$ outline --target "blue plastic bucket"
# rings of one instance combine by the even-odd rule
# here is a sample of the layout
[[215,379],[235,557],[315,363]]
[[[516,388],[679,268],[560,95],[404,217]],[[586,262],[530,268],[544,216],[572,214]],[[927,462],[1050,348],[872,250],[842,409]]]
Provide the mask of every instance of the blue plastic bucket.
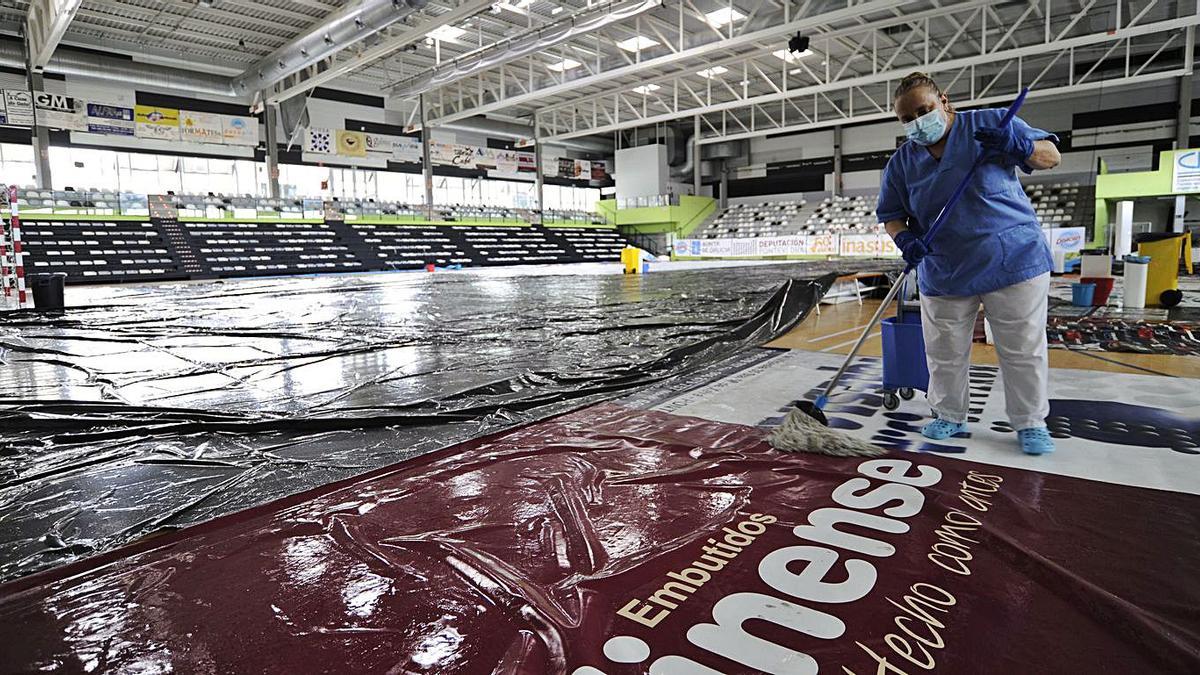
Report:
[[1072,305],[1083,307],[1088,307],[1092,306],[1096,285],[1091,283],[1074,283],[1072,286]]
[[906,312],[901,321],[894,317],[882,320],[881,333],[883,352],[883,386],[886,391],[908,388],[927,392],[929,376],[925,354],[921,317],[918,312]]

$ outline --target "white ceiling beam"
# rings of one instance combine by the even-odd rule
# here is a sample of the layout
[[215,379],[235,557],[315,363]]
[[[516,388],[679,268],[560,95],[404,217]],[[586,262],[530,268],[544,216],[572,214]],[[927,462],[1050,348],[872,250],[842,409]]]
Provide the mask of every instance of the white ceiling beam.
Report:
[[[702,138],[698,143],[703,145],[768,136],[788,134],[838,126],[876,121],[896,121],[895,113],[889,112],[856,115],[852,118],[838,118],[787,126],[775,129],[744,133],[736,133]],[[1044,88],[1030,91],[1026,100],[1067,95],[1126,85],[1142,85],[1156,81],[1176,79],[1186,74],[1182,68],[1137,76],[1124,77],[1087,83]],[[966,107],[995,105],[1009,103],[1016,96],[1016,92],[986,97],[965,98],[955,102]],[[558,137],[548,137],[543,140],[548,143],[553,142]]]
[[25,23],[25,37],[28,48],[29,67],[34,71],[39,72],[43,71],[61,41],[76,13],[82,5],[82,0],[30,0]]
[[[933,68],[934,72],[945,72],[970,66],[1003,64],[1031,56],[1054,53],[1058,51],[1111,43],[1117,44],[1138,36],[1184,30],[1200,24],[1200,16],[1194,15],[1182,18],[1159,21],[1113,31],[1105,31],[1045,43],[1040,41],[1030,45],[943,61]],[[549,137],[545,140],[562,140],[594,134],[605,134],[625,128],[670,121],[674,119],[718,112],[726,112],[803,96],[812,96],[844,89],[896,81],[908,72],[907,66],[862,76],[848,77],[842,81],[824,82],[790,90],[785,92],[738,98],[709,105],[680,109],[676,114],[649,116],[622,124],[587,128],[571,133]],[[572,103],[549,107],[544,111],[568,109],[578,103]]]
[[724,40],[715,40],[700,46],[620,67],[598,74],[535,90],[527,94],[501,98],[493,103],[430,120],[431,125],[443,124],[517,105],[534,102],[545,97],[577,91],[582,87],[591,86],[617,78],[629,76],[644,76],[645,69],[665,66],[676,62],[703,57],[710,53],[777,38],[784,35],[826,24],[847,20],[865,13],[888,10],[899,5],[910,5],[917,0],[870,0],[852,6],[809,17]]
[[265,100],[269,103],[277,103],[308,91],[325,83],[364,67],[424,38],[428,33],[440,27],[457,23],[493,5],[493,0],[468,0],[457,7],[417,26],[408,29],[371,47],[348,59],[334,63],[325,70],[307,77],[298,83],[292,84],[270,94]]

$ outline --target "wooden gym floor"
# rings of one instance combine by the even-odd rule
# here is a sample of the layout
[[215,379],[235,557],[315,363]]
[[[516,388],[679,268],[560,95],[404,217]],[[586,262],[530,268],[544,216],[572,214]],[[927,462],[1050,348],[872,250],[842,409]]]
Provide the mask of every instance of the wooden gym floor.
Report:
[[[878,307],[879,300],[868,299],[859,304],[855,301],[821,305],[821,315],[813,313],[800,325],[786,335],[766,345],[770,348],[795,349],[843,354],[847,354]],[[1062,349],[1051,349],[1049,353],[1051,369],[1068,369],[1192,378],[1200,378],[1200,357],[1151,354],[1073,351]],[[976,343],[972,349],[972,363],[994,365],[998,363],[994,346]],[[860,353],[866,356],[881,356],[881,343],[876,327]],[[894,316],[894,311],[884,316]]]

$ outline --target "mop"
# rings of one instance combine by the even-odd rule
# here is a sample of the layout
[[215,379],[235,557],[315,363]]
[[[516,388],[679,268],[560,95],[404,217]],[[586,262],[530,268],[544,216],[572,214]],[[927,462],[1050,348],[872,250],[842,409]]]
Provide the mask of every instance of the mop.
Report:
[[[791,452],[806,452],[836,456],[878,456],[885,452],[881,447],[828,428],[829,422],[823,411],[839,382],[913,270],[916,265],[909,264],[895,281],[844,361],[815,402],[803,401],[790,411],[782,424],[770,433],[767,440],[776,449]],[[988,155],[982,152],[935,218],[923,239],[928,248],[937,231],[965,192],[977,169]],[[1020,108],[1029,90],[1024,87],[1008,109],[998,126],[1002,128],[1009,124]]]

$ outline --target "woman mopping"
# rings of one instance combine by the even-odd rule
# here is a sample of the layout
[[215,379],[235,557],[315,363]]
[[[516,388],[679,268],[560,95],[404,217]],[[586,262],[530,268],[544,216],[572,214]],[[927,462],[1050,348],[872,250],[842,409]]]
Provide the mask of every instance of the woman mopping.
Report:
[[[990,324],[1004,385],[1007,414],[1025,453],[1038,456],[1055,449],[1044,422],[1048,412],[1047,298],[1053,259],[1032,206],[1015,174],[1017,166],[1027,173],[1057,166],[1061,160],[1055,135],[1032,127],[1016,117],[1005,128],[998,128],[1004,109],[957,112],[933,80],[922,72],[905,77],[895,91],[894,110],[909,139],[891,157],[883,172],[877,215],[908,263],[918,265],[923,330],[930,379],[927,396],[936,419],[921,429],[925,437],[940,441],[965,431],[969,410],[969,364],[975,324],[981,303]],[[927,247],[921,236],[982,152],[987,155],[953,214]]]

